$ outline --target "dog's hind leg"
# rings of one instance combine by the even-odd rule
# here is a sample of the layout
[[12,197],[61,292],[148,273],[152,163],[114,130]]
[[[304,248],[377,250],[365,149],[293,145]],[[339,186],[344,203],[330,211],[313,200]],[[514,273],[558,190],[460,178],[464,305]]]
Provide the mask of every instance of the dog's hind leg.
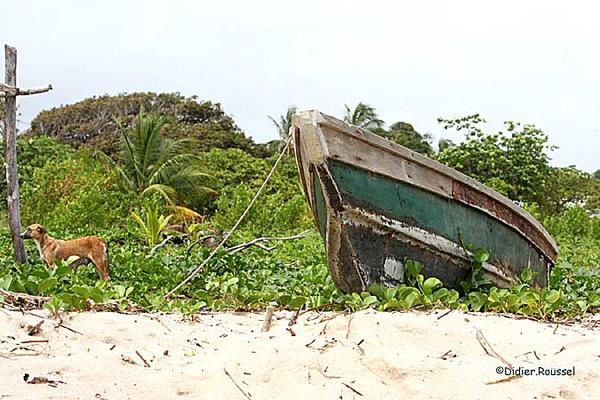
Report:
[[110,280],[108,260],[108,247],[105,243],[100,251],[93,251],[89,256],[93,263],[100,278],[105,281]]

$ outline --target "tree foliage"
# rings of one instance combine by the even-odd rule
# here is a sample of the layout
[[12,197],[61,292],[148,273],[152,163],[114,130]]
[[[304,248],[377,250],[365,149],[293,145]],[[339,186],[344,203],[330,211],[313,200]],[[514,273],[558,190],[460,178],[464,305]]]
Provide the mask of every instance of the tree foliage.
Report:
[[412,124],[404,122],[397,122],[392,124],[387,131],[382,132],[382,136],[383,136],[396,143],[415,151],[429,156],[434,153],[433,147],[431,145],[431,136],[427,134],[423,135],[415,130]]
[[185,97],[177,93],[163,93],[141,92],[143,93],[120,94],[115,96],[105,95],[90,98],[68,105],[43,111],[32,121],[29,135],[45,135],[57,138],[60,142],[70,144],[76,148],[91,147],[102,151],[111,156],[118,154],[120,147],[120,135],[117,121],[128,127],[132,126],[140,110],[164,117],[165,121],[164,134],[168,137],[174,139],[193,137],[197,139],[194,151],[205,151],[213,147],[236,147],[252,152],[255,146],[252,140],[246,136],[236,125],[233,119],[223,111],[220,104],[207,101],[199,101],[195,96]]
[[210,177],[201,169],[198,157],[189,152],[193,143],[193,139],[185,139],[173,140],[164,138],[161,131],[166,122],[164,117],[149,115],[140,112],[133,127],[122,131],[122,164],[115,164],[115,168],[121,177],[126,188],[136,193],[141,194],[156,192],[163,196],[171,206],[178,206],[184,204],[191,204],[196,200],[215,192],[206,185]]
[[445,148],[437,157],[440,161],[490,186],[506,195],[511,199],[528,203],[532,202],[539,203],[543,198],[544,189],[551,169],[549,163],[548,151],[554,148],[548,145],[548,137],[543,131],[532,125],[523,125],[509,121],[505,122],[505,132],[490,134],[483,131],[481,125],[486,121],[476,114],[467,117],[455,119],[437,119],[445,129],[452,129],[465,132],[465,141],[457,145]]
[[538,202],[542,212],[548,215],[557,215],[563,212],[567,208],[573,206],[578,206],[593,210],[594,209],[600,209],[600,180],[596,179],[591,175],[576,169],[573,165],[568,167],[555,167],[551,168],[542,197]]

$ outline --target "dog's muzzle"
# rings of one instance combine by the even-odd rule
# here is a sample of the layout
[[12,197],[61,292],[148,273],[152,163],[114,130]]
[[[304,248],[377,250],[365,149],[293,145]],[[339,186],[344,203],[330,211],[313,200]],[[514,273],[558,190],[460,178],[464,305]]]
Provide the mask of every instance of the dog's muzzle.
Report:
[[20,237],[24,239],[31,239],[31,236],[29,232],[27,231],[20,233]]

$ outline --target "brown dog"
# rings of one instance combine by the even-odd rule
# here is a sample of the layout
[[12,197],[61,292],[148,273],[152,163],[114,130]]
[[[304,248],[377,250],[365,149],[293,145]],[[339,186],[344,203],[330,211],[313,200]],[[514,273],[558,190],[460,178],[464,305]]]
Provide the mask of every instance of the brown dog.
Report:
[[20,236],[25,239],[33,239],[39,251],[42,261],[46,263],[48,267],[54,268],[56,259],[65,260],[72,256],[81,257],[70,265],[75,268],[81,264],[85,264],[88,258],[94,264],[100,278],[104,280],[109,280],[108,246],[105,240],[95,236],[90,236],[69,240],[61,240],[55,239],[49,236],[45,227],[39,224],[33,224],[28,227]]

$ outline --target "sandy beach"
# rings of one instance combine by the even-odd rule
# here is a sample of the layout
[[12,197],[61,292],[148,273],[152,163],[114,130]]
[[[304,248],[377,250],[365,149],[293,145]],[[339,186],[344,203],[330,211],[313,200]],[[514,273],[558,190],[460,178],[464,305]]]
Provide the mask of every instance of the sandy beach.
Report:
[[[591,320],[584,324],[558,325],[501,316],[448,311],[393,313],[366,311],[353,314],[309,312],[300,316],[295,324],[288,326],[293,313],[284,311],[274,313],[269,331],[261,332],[265,313],[212,313],[199,315],[196,321],[183,320],[179,315],[142,314],[132,315],[104,312],[71,313],[63,318],[63,326],[48,318],[46,310],[31,311],[36,315],[0,309],[0,399],[273,399],[369,399],[444,398],[577,399],[595,398],[600,380],[600,325]],[[512,379],[503,371],[510,366],[520,372],[533,371],[531,375]],[[546,374],[557,370],[575,375],[541,376],[541,367]],[[34,327],[42,322],[38,333]]]

